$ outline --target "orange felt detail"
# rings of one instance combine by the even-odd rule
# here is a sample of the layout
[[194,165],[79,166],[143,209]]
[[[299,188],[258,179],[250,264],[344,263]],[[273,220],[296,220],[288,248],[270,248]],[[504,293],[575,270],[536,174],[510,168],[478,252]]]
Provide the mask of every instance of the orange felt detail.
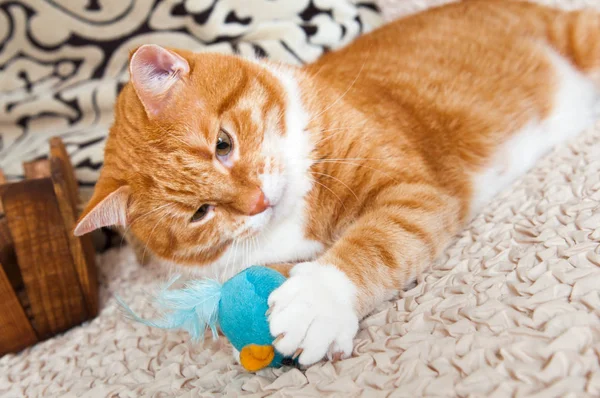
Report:
[[240,362],[247,371],[255,372],[268,366],[272,361],[274,357],[274,348],[270,345],[266,346],[251,344],[243,348],[240,353]]

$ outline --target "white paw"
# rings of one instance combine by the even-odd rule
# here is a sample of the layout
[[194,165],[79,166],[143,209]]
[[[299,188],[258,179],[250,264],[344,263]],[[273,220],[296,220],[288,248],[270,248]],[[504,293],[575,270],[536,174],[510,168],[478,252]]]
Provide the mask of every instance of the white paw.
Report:
[[311,262],[296,265],[291,271],[289,280],[271,294],[268,301],[270,309],[269,321],[271,334],[276,337],[275,348],[286,357],[300,353],[298,360],[300,364],[306,366],[318,362],[327,355],[330,360],[345,358],[351,354],[353,347],[353,340],[358,330],[358,318],[354,309],[356,294],[355,285],[343,272],[332,266]]

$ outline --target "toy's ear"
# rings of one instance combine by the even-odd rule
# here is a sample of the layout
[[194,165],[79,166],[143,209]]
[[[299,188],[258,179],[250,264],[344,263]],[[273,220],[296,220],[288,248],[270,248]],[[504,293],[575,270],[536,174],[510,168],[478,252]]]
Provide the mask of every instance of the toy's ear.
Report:
[[142,103],[148,116],[151,117],[158,115],[166,104],[172,92],[183,77],[187,76],[191,70],[188,61],[174,52],[157,45],[150,44],[141,46],[131,54],[129,68],[131,81],[138,97]]
[[74,236],[80,236],[86,234],[102,227],[116,225],[126,226],[127,220],[127,206],[130,195],[130,188],[126,185],[119,185],[117,183],[100,179],[97,184],[93,195],[82,214],[74,230]]

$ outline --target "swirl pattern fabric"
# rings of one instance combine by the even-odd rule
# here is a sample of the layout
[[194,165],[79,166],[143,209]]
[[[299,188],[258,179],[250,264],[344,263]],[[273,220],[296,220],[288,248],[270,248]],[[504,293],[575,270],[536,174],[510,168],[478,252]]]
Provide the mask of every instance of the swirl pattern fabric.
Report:
[[142,44],[151,43],[199,51],[210,51],[267,57],[279,61],[297,64],[313,61],[326,51],[342,46],[360,34],[381,25],[381,17],[374,1],[350,0],[295,0],[291,1],[249,0],[21,0],[17,1],[0,1],[0,166],[10,178],[19,178],[22,173],[21,162],[46,156],[48,138],[57,135],[62,137],[72,158],[79,181],[85,187],[95,183],[102,161],[104,140],[112,120],[114,101],[119,90],[128,78],[127,66],[129,51]]

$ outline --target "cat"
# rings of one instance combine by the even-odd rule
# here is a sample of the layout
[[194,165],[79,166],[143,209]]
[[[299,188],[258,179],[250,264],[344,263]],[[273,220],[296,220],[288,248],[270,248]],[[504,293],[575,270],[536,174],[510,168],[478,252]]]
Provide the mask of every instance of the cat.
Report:
[[472,0],[446,5],[395,21],[308,65],[300,67],[213,53],[194,53],[150,44],[141,46],[130,55],[130,80],[117,99],[114,122],[105,147],[105,162],[93,194],[74,232],[77,236],[108,225],[124,225],[165,263],[193,270],[196,275],[228,278],[251,264],[269,265],[290,275],[286,282],[269,297],[269,321],[277,350],[306,366],[326,358],[338,361],[351,355],[359,320],[425,270],[483,205],[534,165],[539,158],[593,124],[598,93],[594,80],[600,70],[600,13],[592,11],[567,12],[518,1]]

